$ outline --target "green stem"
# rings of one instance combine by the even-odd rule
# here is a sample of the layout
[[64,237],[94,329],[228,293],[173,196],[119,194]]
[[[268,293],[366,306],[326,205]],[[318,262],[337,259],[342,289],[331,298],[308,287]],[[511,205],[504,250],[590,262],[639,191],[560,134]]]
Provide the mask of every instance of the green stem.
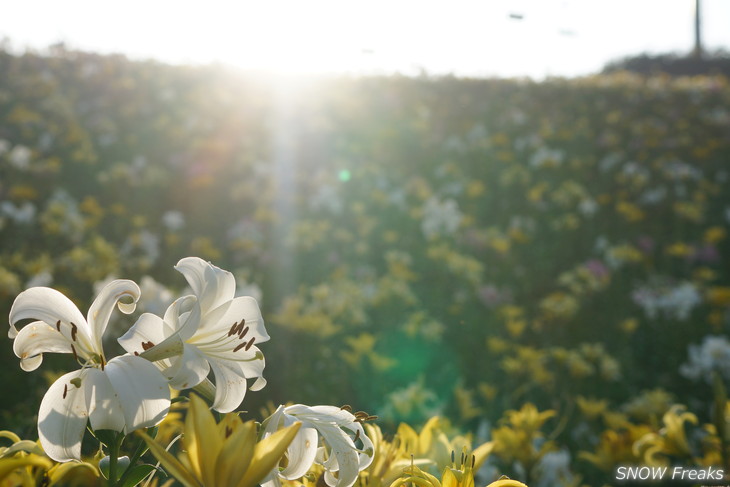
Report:
[[110,456],[109,469],[109,479],[110,485],[117,485],[117,474],[118,458],[122,443],[125,435],[120,431],[110,447],[109,458]]
[[[118,485],[124,485],[124,482],[128,476],[131,471],[133,467],[143,454],[147,452],[148,448],[144,441],[140,440],[140,441],[133,455],[130,459],[129,467],[122,474],[119,480]],[[145,431],[149,434],[156,428],[150,428]],[[157,434],[152,434],[153,439]]]

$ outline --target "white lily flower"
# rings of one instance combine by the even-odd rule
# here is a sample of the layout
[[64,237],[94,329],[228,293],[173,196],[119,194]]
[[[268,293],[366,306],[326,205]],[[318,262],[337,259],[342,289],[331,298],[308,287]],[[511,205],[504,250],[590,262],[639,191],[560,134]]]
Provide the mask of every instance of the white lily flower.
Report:
[[182,273],[195,294],[179,298],[167,310],[163,318],[147,313],[143,314],[131,329],[117,341],[128,351],[156,362],[174,389],[184,389],[194,387],[202,383],[208,384],[207,377],[212,369],[216,384],[213,408],[221,412],[230,412],[240,405],[246,393],[247,379],[257,379],[250,388],[257,391],[267,384],[262,376],[265,363],[263,354],[254,343],[258,344],[269,340],[258,304],[252,297],[234,297],[236,288],[235,279],[232,274],[196,257],[190,257],[180,260],[175,269]]
[[[264,439],[277,431],[296,422],[301,422],[302,426],[286,451],[287,464],[283,470],[274,469],[261,485],[265,487],[279,487],[281,483],[280,479],[293,480],[300,478],[310,469],[314,462],[322,464],[325,469],[324,480],[330,487],[351,487],[357,479],[359,472],[367,468],[373,460],[373,443],[367,436],[361,423],[356,416],[346,410],[332,406],[307,406],[299,404],[286,407],[280,406],[272,416],[265,421]],[[323,447],[318,447],[320,435],[324,443]]]
[[[107,429],[124,432],[155,425],[167,414],[170,405],[169,390],[165,379],[153,364],[141,358],[127,355],[115,358],[107,362],[102,349],[102,338],[115,304],[127,315],[133,311],[140,294],[139,288],[133,281],[115,280],[104,287],[92,304],[86,318],[68,298],[56,290],[44,287],[33,287],[18,295],[11,308],[9,337],[14,339],[14,352],[21,360],[21,369],[31,372],[40,366],[43,352],[72,353],[82,368],[63,375],[48,390],[41,403],[38,418],[38,432],[41,443],[48,456],[59,462],[80,459],[81,442],[88,420],[93,429]],[[37,320],[18,330],[15,326],[19,321],[28,319]],[[132,303],[120,302],[131,297]]]

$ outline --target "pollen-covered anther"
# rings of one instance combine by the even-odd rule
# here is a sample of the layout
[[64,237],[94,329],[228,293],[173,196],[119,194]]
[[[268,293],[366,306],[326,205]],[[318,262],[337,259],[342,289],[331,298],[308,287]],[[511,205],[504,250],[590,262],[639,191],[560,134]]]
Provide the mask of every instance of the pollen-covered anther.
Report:
[[342,406],[341,405],[340,410],[344,410],[350,412],[352,412],[352,406],[348,404],[346,404]]
[[243,339],[246,335],[250,328],[247,326],[245,326],[245,327],[241,329],[238,335],[239,337],[239,339]]
[[360,430],[357,430],[355,436],[353,440],[353,443],[357,441],[359,439],[360,435]]
[[72,341],[76,341],[76,336],[78,329],[76,325],[72,322],[70,324],[72,328],[71,329],[71,335]]
[[238,351],[247,345],[246,341],[236,346],[233,350],[233,352],[237,352]]
[[68,388],[67,384],[64,384],[63,396],[61,397],[64,399],[66,398],[68,390]]
[[56,324],[56,329],[57,327],[58,332],[60,332],[61,324],[61,320],[58,320]]
[[142,342],[141,345],[144,351],[146,351],[150,349],[156,345],[153,342],[149,341],[145,342]]
[[252,337],[250,341],[245,345],[245,351],[247,351],[251,348],[254,343],[255,339],[255,337]]
[[227,335],[229,337],[236,333],[238,325],[238,322],[234,322],[229,331]]

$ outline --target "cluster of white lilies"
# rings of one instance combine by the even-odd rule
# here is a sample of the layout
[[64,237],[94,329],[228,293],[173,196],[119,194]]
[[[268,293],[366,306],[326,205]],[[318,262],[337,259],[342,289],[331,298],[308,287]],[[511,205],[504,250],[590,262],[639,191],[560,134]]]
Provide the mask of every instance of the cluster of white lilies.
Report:
[[[59,377],[43,397],[38,414],[38,431],[41,444],[48,457],[60,462],[81,459],[81,443],[88,422],[92,430],[112,430],[126,434],[138,429],[152,427],[164,419],[170,408],[170,388],[180,390],[192,388],[209,392],[214,410],[224,413],[236,410],[243,400],[250,380],[252,390],[261,389],[267,383],[263,377],[264,356],[256,345],[269,340],[257,301],[250,297],[235,297],[235,280],[232,274],[196,257],[181,259],[175,267],[187,281],[193,293],[175,300],[161,317],[145,312],[118,341],[127,353],[109,360],[103,352],[102,339],[115,306],[124,313],[131,314],[141,296],[139,285],[129,280],[114,280],[104,287],[93,302],[85,318],[71,300],[56,290],[44,287],[29,288],[18,295],[11,308],[9,337],[14,339],[14,350],[24,371],[32,371],[39,367],[45,352],[72,353],[80,368]],[[327,484],[350,487],[372,460],[372,445],[356,415],[336,407],[295,405],[278,409],[264,424],[263,437],[297,422],[302,424],[287,451],[287,463],[284,469],[275,468],[265,480],[271,486],[278,485],[281,479],[295,479],[303,476],[316,461],[323,465]],[[33,320],[18,331],[16,324]],[[318,449],[320,435],[326,445]],[[208,378],[212,369],[214,383]]]

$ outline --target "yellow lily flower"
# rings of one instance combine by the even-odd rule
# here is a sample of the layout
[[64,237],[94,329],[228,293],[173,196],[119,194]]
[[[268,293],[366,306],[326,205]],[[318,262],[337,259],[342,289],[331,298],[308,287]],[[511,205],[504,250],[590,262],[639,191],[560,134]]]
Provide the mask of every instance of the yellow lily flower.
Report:
[[255,421],[242,422],[235,414],[228,414],[218,425],[204,401],[195,395],[191,395],[189,410],[185,421],[183,443],[185,450],[177,458],[167,451],[164,446],[142,432],[137,432],[145,441],[153,454],[167,471],[186,487],[252,487],[257,485],[279,462],[301,425],[297,423],[285,428],[258,442],[256,440],[257,434]]
[[[476,457],[463,452],[459,463],[454,463],[452,455],[452,464],[443,469],[441,480],[417,467],[413,465],[403,471],[404,476],[391,483],[389,487],[401,487],[406,484],[414,484],[419,487],[475,487],[474,472],[476,461]],[[501,479],[487,487],[526,487],[525,485],[518,482],[507,479]]]
[[47,456],[37,441],[22,440],[15,434],[9,431],[0,431],[0,437],[10,439],[14,443],[8,447],[0,447],[0,487],[34,487],[41,484],[51,487],[57,485],[64,485],[80,487],[90,487],[100,485],[99,472],[93,465],[83,462],[56,463]]

